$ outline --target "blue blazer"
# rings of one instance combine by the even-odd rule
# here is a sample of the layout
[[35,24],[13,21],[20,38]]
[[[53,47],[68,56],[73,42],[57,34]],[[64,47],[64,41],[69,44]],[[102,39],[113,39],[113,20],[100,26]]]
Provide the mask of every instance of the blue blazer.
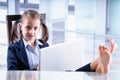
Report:
[[[28,59],[27,54],[25,50],[25,47],[22,39],[19,40],[19,41],[10,45],[9,45],[8,49],[7,58],[7,69],[10,70],[30,70]],[[39,45],[40,48],[48,47],[49,46],[48,43],[45,43],[40,40],[39,41],[44,45]]]

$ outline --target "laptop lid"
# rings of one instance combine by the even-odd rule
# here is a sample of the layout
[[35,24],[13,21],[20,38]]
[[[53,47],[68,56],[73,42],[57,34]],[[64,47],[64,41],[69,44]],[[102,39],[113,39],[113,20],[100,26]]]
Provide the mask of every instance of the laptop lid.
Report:
[[43,71],[62,71],[71,70],[73,71],[77,69],[82,66],[82,62],[83,62],[82,60],[84,52],[84,38],[81,38],[71,41],[58,44],[50,46],[46,48],[41,49],[40,60],[39,65],[40,63],[40,70]]

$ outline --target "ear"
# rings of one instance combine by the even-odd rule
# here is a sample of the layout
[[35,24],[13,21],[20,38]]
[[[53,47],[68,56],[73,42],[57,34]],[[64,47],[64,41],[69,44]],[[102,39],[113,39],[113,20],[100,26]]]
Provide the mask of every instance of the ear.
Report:
[[21,22],[20,24],[19,22],[18,26],[21,31],[22,26]]

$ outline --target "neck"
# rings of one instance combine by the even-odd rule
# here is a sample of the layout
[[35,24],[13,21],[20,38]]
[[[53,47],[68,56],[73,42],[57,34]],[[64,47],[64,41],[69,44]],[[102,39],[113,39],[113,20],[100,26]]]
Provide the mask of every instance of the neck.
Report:
[[29,40],[31,41],[27,40],[24,40],[33,48],[35,48],[36,44],[35,40]]
[[32,46],[30,47],[35,48],[35,44],[36,46],[35,42],[27,42]]

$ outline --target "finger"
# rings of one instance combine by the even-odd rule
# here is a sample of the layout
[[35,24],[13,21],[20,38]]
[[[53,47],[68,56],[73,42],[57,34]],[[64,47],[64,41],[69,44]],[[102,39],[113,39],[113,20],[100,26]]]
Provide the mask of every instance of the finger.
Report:
[[105,49],[104,50],[104,54],[109,55],[110,57],[110,53],[109,50]]
[[115,52],[116,44],[113,40],[114,39],[110,39],[110,53],[113,53],[114,50]]
[[104,54],[104,46],[101,46],[100,51],[101,51],[100,54],[102,57]]
[[111,54],[113,51],[114,43],[112,39],[110,39],[110,50]]
[[109,54],[110,53],[109,49],[105,46],[102,46],[101,49],[101,55],[103,56],[105,54]]
[[103,46],[99,45],[99,55],[102,56],[102,52],[101,47]]
[[105,49],[109,51],[109,49],[105,46],[103,46],[103,49]]

